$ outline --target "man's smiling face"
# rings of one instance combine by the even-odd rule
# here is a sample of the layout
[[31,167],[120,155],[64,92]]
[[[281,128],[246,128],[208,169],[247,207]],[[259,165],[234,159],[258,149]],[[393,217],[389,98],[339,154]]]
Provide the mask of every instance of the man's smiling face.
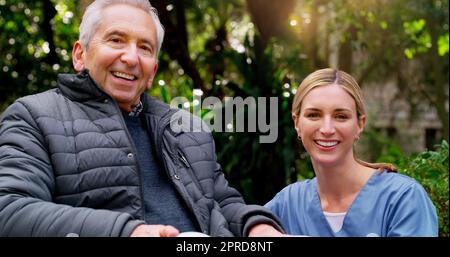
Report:
[[116,4],[103,9],[101,22],[86,50],[78,41],[74,46],[74,66],[77,71],[87,68],[91,77],[101,88],[117,102],[122,110],[129,112],[133,106],[139,102],[140,95],[151,85],[157,69],[157,50],[156,29],[155,24],[152,18],[149,14],[142,10],[132,6],[123,4]]

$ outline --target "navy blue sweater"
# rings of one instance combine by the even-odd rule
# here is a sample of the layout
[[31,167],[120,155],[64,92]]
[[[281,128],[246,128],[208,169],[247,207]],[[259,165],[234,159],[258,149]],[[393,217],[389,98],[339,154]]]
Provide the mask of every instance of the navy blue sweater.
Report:
[[139,165],[142,187],[143,185],[143,193],[145,212],[145,222],[148,224],[156,224],[171,225],[177,228],[180,232],[191,231],[197,231],[199,230],[195,224],[193,216],[165,173],[160,167],[153,152],[147,129],[144,126],[139,117],[133,117],[123,114],[126,124],[137,150],[137,160]]

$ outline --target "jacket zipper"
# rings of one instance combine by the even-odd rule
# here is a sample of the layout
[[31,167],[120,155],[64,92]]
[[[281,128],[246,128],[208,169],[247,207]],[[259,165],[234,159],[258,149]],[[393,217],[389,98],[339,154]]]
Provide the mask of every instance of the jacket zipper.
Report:
[[[156,133],[157,133],[156,140],[156,148],[155,148],[160,159],[164,166],[166,172],[168,171],[167,166],[164,160],[164,156],[162,154],[162,145],[161,145],[163,134],[165,127],[169,125],[172,112],[172,110],[170,110],[165,114],[163,115],[157,128]],[[173,174],[168,173],[168,176],[173,178],[177,180],[180,180],[180,178],[176,171],[175,170]]]
[[186,168],[190,168],[190,166],[187,160],[184,156],[181,151],[178,151],[178,156],[179,154],[180,159],[182,162],[186,167]]
[[139,184],[140,184],[139,188],[141,199],[141,210],[142,220],[146,221],[145,220],[145,207],[143,190],[142,171],[140,170],[140,166],[136,155],[137,151],[135,145],[126,125],[125,121],[121,113],[121,111],[117,103],[109,98],[109,102],[113,102],[115,107],[118,112],[119,117],[126,134],[131,145],[133,157],[136,164],[136,168],[138,173]]
[[162,133],[163,129],[169,124],[172,112],[170,109],[165,115],[161,118],[160,123],[156,131],[157,135],[156,140],[156,148],[158,152],[158,154],[161,160],[163,159],[163,157],[161,151],[158,150],[161,149],[161,142],[163,134]]
[[94,80],[90,77],[87,69],[83,69],[82,76],[86,79],[88,79],[90,83],[93,83],[100,92],[107,98],[103,99],[109,102],[107,103],[113,103],[118,115],[129,141],[131,144],[132,151],[133,157],[135,161],[138,174],[138,178],[140,186],[139,187],[140,195],[142,204],[141,205],[141,210],[142,220],[145,220],[145,210],[144,197],[143,190],[142,173],[139,166],[137,157],[136,155],[137,151],[131,136],[129,132],[119,107],[115,100],[110,96],[101,88],[100,88]]
[[[164,156],[162,154],[162,146],[161,144],[163,136],[163,132],[166,126],[169,125],[172,114],[177,111],[171,109],[161,118],[160,123],[156,131],[157,132],[156,145],[156,150],[163,164],[166,173],[168,170],[167,166],[164,160]],[[205,229],[203,224],[200,221],[199,217],[194,209],[194,203],[186,196],[181,193],[180,186],[175,182],[173,182],[178,191],[179,191],[181,196],[187,204],[192,212],[197,221],[198,226],[199,225],[200,229],[203,233],[207,233],[207,229]],[[190,170],[190,165],[187,160],[182,153],[178,150],[178,154],[182,163],[187,167],[187,170]],[[180,177],[175,170],[173,176],[168,173],[169,177],[173,177],[176,181],[180,182]],[[195,182],[199,183],[196,179],[192,178]]]
[[194,174],[189,163],[181,150],[178,150],[178,154],[182,163],[183,163],[192,180],[199,190],[203,193],[201,186],[197,178]]

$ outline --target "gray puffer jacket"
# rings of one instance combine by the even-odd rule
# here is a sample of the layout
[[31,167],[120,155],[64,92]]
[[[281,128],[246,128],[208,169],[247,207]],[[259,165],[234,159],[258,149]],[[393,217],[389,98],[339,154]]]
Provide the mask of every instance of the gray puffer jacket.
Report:
[[[86,70],[77,75],[59,75],[58,88],[35,95],[24,97],[18,100],[5,111],[0,121],[0,236],[65,236],[72,233],[82,236],[129,236],[136,226],[144,223],[144,218],[140,172],[135,157],[136,151],[117,104],[92,81]],[[173,132],[168,124],[175,110],[145,94],[143,98],[145,119],[151,132],[150,136],[159,160],[176,188],[194,215],[202,231],[213,236],[246,236],[250,226],[257,223],[268,223],[282,230],[276,217],[262,206],[246,205],[238,192],[229,186],[215,158],[215,148],[211,134],[204,132]]]

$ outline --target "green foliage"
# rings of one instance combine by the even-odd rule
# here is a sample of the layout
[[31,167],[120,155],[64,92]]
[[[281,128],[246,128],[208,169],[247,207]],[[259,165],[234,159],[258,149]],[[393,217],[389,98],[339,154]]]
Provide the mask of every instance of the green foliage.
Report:
[[447,237],[449,236],[449,148],[448,143],[444,140],[439,146],[437,151],[425,151],[415,156],[414,155],[401,161],[399,167],[399,172],[407,175],[419,181],[428,193],[434,204],[438,213],[439,227],[439,235]]
[[405,49],[405,54],[409,59],[413,59],[416,53],[426,53],[431,46],[432,42],[430,35],[426,30],[426,22],[423,18],[418,20],[416,20],[409,22],[404,22],[403,26],[406,34],[410,37],[411,43],[413,41],[414,47]]
[[[17,98],[26,95],[41,92],[56,85],[56,75],[61,72],[67,73],[72,71],[70,54],[72,44],[78,36],[76,32],[78,24],[74,15],[75,2],[67,0],[55,0],[54,16],[51,24],[45,24],[45,14],[50,13],[42,1],[29,1],[10,0],[0,2],[0,79],[1,83],[0,92],[0,112]],[[52,30],[45,32],[44,26],[51,26]],[[49,43],[50,39],[54,40],[54,49]]]
[[443,55],[448,54],[449,50],[449,33],[447,33],[444,35],[439,36],[438,43],[438,51],[440,56],[445,56]]

